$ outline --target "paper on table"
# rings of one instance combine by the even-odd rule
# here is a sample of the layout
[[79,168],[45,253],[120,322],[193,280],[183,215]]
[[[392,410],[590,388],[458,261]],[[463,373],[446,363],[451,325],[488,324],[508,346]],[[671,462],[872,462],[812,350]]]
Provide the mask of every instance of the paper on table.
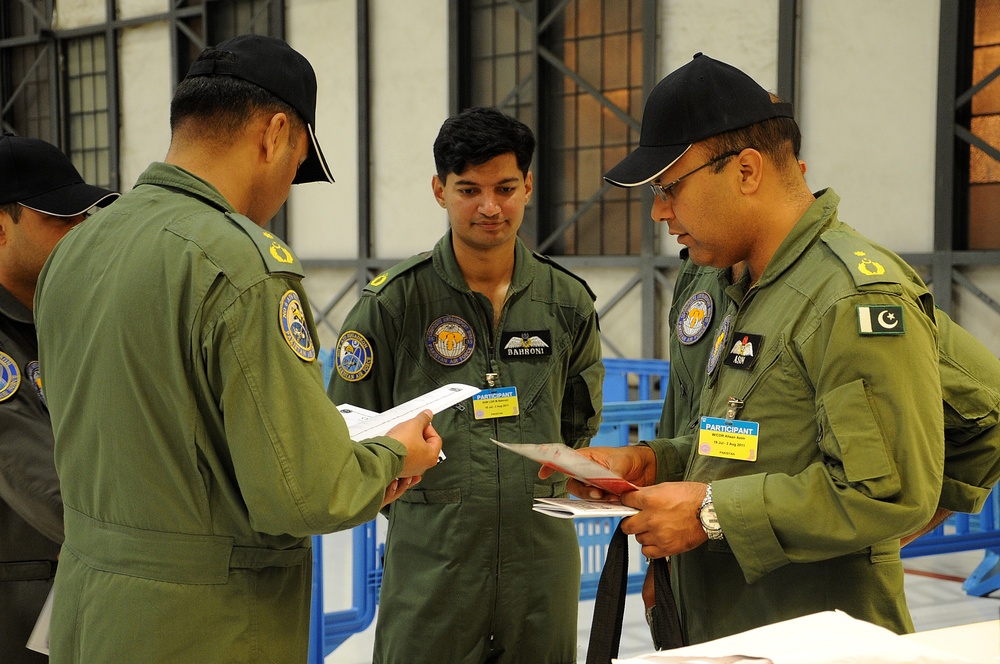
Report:
[[559,518],[598,517],[628,516],[637,513],[636,509],[621,504],[606,501],[586,500],[567,498],[536,498],[532,509],[537,512]]
[[[480,392],[482,389],[466,384],[452,383],[426,393],[381,413],[371,411],[349,404],[342,404],[337,407],[345,419],[352,439],[359,440],[385,435],[392,427],[415,416],[421,411],[429,409],[436,414]],[[439,459],[444,460],[444,453],[440,452]]]
[[607,468],[561,443],[526,444],[511,445],[491,438],[496,445],[527,457],[543,465],[548,466],[569,476],[613,494],[617,495],[639,488],[617,475]]

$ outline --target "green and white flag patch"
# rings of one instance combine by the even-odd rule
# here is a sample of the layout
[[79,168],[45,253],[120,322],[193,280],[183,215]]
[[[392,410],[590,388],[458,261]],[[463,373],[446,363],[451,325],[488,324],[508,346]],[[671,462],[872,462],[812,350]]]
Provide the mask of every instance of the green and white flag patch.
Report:
[[857,305],[858,317],[858,327],[860,335],[900,335],[905,333],[903,314],[903,308],[899,305]]

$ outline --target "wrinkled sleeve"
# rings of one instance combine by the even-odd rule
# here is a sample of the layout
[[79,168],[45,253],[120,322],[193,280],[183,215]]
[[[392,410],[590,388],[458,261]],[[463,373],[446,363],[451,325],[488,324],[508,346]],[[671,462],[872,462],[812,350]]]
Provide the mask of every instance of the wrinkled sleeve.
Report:
[[[343,418],[324,393],[319,362],[302,360],[282,335],[280,300],[289,289],[297,292],[307,313],[310,307],[298,282],[272,276],[246,290],[223,314],[205,336],[202,348],[213,388],[222,407],[227,438],[235,472],[253,527],[260,532],[303,536],[347,529],[375,518],[388,485],[401,470],[405,449],[399,442],[383,436],[358,443],[351,440]],[[312,316],[307,314],[308,327],[313,340],[317,338]]]
[[578,330],[570,359],[567,382],[561,411],[561,430],[563,441],[571,447],[578,448],[587,446],[600,427],[602,413],[604,370],[599,332],[598,315],[592,309],[590,314]]
[[25,380],[13,396],[0,404],[0,489],[0,499],[8,505],[25,521],[51,541],[62,544],[63,539],[63,509],[53,455],[54,441],[50,423],[31,414],[23,400],[29,396],[27,390],[33,389]]
[[[798,365],[814,388],[817,431],[816,441],[790,440],[785,444],[802,450],[817,444],[823,459],[794,474],[767,473],[713,481],[713,491],[719,519],[748,583],[789,562],[813,562],[856,552],[880,542],[898,538],[923,526],[935,511],[942,485],[943,451],[941,401],[936,332],[933,321],[908,298],[886,294],[862,294],[840,300],[819,319],[816,329],[792,345],[793,365]],[[859,336],[856,307],[860,304],[902,304],[906,334],[881,336]]]
[[981,510],[992,488],[1000,478],[1000,386],[1000,360],[972,335],[952,321],[944,312],[937,311],[939,338],[941,383],[944,408],[945,451],[944,480],[938,507],[954,512],[975,513]]

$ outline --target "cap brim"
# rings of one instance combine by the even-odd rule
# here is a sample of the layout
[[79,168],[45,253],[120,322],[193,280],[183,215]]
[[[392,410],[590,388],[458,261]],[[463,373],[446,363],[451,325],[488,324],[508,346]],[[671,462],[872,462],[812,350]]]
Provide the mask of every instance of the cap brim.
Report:
[[307,124],[308,133],[311,143],[311,148],[309,154],[298,170],[295,178],[292,184],[297,184],[313,182],[326,182],[333,183],[334,180],[321,149],[318,141],[316,138],[311,125]]
[[33,197],[18,202],[23,206],[42,213],[60,217],[71,217],[81,214],[98,205],[108,204],[117,198],[119,194],[106,189],[83,183],[77,183],[61,187]]
[[622,187],[633,187],[648,183],[656,178],[671,166],[689,149],[691,144],[668,146],[639,146],[618,164],[609,170],[603,177],[611,184]]

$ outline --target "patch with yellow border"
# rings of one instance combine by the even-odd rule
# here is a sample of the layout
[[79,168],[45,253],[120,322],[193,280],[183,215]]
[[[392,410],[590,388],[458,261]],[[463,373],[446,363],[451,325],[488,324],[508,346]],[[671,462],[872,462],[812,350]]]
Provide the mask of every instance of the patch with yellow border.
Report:
[[16,363],[10,355],[0,352],[0,402],[7,400],[15,394],[21,382],[21,372]]
[[365,336],[359,332],[352,330],[348,330],[343,333],[337,343],[335,361],[338,375],[345,380],[351,382],[357,382],[368,376],[373,366],[374,360],[373,348]]
[[305,313],[298,295],[294,290],[289,290],[282,296],[279,307],[279,321],[282,333],[288,345],[297,356],[306,361],[313,361],[316,357],[316,350],[310,334]]

